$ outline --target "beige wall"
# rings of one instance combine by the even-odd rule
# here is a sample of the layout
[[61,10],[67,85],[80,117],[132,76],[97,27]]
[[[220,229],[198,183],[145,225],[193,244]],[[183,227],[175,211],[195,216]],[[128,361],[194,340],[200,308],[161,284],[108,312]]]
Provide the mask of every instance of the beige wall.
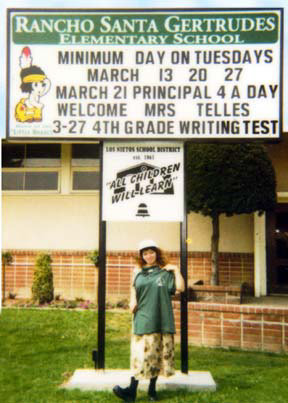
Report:
[[[237,215],[230,217],[226,217],[225,215],[221,215],[220,220],[220,238],[219,249],[223,252],[252,253],[254,249],[253,230],[253,215],[248,215]],[[201,251],[206,251],[210,249],[212,225],[210,217],[204,217],[199,214],[190,214],[188,223],[189,233],[189,237],[192,241],[190,250]]]
[[98,195],[39,195],[7,196],[3,196],[2,206],[3,222],[2,231],[3,249],[9,249],[98,249]]
[[[67,195],[39,195],[3,195],[2,210],[3,217],[2,234],[2,249],[24,249],[37,250],[41,249],[80,250],[90,250],[98,248],[98,228],[99,218],[98,214],[99,198],[98,194]],[[107,223],[107,250],[135,250],[140,240],[147,238],[154,238],[163,249],[176,251],[180,249],[180,223],[120,223]],[[221,217],[220,224],[220,250],[224,252],[253,252],[253,215],[242,215],[231,217]],[[188,250],[193,251],[210,251],[211,224],[210,219],[197,214],[190,214],[188,221]]]

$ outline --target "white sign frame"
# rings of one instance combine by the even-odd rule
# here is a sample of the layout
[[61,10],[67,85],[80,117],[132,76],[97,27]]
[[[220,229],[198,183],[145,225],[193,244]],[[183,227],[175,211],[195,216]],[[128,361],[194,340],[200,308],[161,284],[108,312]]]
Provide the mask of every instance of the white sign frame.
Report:
[[121,142],[103,142],[102,197],[102,220],[108,221],[165,222],[182,222],[184,217],[184,146],[182,142]]

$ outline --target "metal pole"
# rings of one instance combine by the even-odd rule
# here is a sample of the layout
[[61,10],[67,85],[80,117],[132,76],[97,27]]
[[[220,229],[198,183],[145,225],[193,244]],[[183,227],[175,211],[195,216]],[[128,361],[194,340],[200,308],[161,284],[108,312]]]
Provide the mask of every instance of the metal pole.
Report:
[[185,285],[185,289],[183,293],[181,293],[181,310],[180,314],[181,328],[181,369],[182,373],[188,373],[188,306],[187,283],[187,266],[188,262],[187,247],[187,237],[188,233],[187,228],[187,216],[186,197],[185,199],[186,191],[186,180],[185,176],[186,168],[187,152],[186,145],[184,142],[184,190],[183,220],[180,224],[180,236],[181,248],[180,265],[181,273],[184,279]]
[[103,182],[103,141],[100,144],[100,167],[101,171],[100,190],[100,218],[99,251],[99,264],[98,287],[98,355],[97,359],[98,363],[97,367],[100,369],[105,369],[105,332],[106,314],[105,310],[106,306],[106,221],[102,221],[102,214],[103,206],[102,202]]

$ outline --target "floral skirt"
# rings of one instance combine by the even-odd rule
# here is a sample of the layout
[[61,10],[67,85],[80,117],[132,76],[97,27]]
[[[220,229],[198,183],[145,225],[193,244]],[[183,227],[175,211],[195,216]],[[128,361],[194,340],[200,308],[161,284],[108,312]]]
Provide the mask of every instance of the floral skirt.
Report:
[[131,361],[130,366],[134,376],[137,380],[144,379],[150,379],[160,375],[168,377],[173,375],[175,371],[174,368],[174,335],[166,333],[167,334],[153,333],[152,334],[138,335],[132,335],[131,344]]

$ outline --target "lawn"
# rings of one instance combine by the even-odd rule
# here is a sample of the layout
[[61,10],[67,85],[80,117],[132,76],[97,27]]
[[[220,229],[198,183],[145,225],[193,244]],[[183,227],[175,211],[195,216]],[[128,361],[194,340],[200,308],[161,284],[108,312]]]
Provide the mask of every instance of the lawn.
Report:
[[[93,368],[91,353],[97,346],[97,314],[91,310],[82,311],[64,310],[8,309],[4,309],[0,317],[0,401],[7,403],[34,403],[115,402],[120,401],[110,392],[91,392],[69,391],[58,388],[60,384],[65,380],[78,368]],[[287,356],[269,353],[249,352],[189,347],[189,369],[194,370],[207,370],[211,372],[218,386],[216,392],[194,393],[182,391],[159,391],[159,401],[205,403],[286,403],[288,399],[288,373]],[[126,312],[107,312],[106,341],[106,368],[129,368],[129,349],[130,315]],[[140,391],[136,402],[146,402],[146,393]],[[179,345],[176,347],[176,367],[180,367]]]

